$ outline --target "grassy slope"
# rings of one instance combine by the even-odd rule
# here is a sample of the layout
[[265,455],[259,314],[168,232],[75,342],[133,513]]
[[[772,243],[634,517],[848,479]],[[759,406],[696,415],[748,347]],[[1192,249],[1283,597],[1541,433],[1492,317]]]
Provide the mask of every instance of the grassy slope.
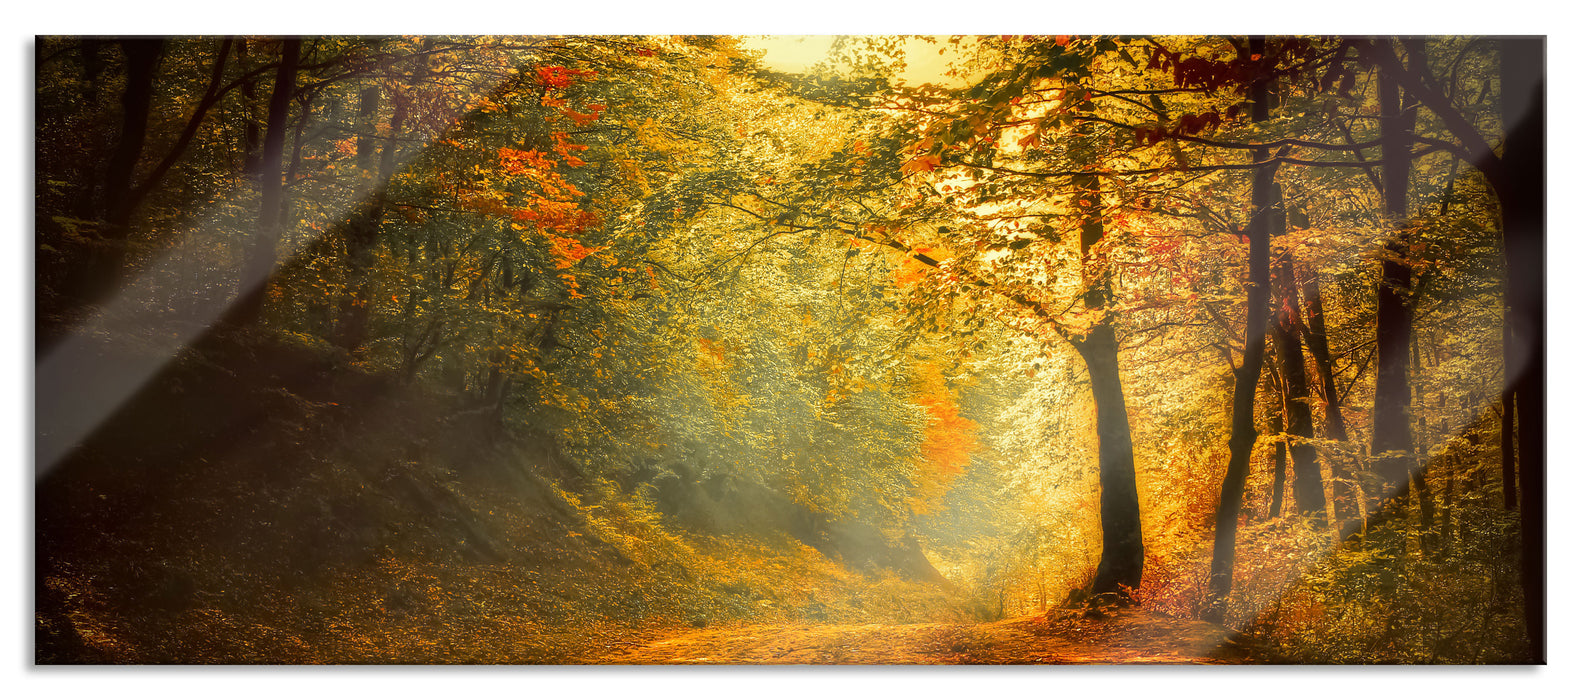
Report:
[[736,622],[913,622],[952,618],[960,602],[942,587],[852,571],[791,538],[730,538],[679,529],[643,502],[602,482],[588,484],[540,438],[501,436],[465,404],[338,368],[322,354],[274,340],[210,339],[169,367],[38,486],[38,661],[49,663],[536,663],[577,661],[597,654],[609,640]]

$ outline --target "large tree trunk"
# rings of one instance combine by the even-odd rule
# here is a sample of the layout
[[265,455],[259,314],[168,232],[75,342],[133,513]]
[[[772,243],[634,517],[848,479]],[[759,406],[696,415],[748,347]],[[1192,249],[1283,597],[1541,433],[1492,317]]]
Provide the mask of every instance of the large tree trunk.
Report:
[[[1381,70],[1378,81],[1378,98],[1380,106],[1384,225],[1395,230],[1385,248],[1382,263],[1382,277],[1377,287],[1377,367],[1371,452],[1373,460],[1372,497],[1380,505],[1391,503],[1406,490],[1412,472],[1413,452],[1409,414],[1410,392],[1407,377],[1411,320],[1408,306],[1411,284],[1411,270],[1404,258],[1406,247],[1404,236],[1409,180],[1411,126],[1403,112],[1395,77]],[[1375,44],[1376,51],[1394,51],[1386,40]]]
[[[1269,315],[1270,283],[1269,259],[1271,228],[1275,214],[1275,180],[1277,165],[1259,167],[1254,174],[1252,193],[1252,215],[1246,230],[1249,246],[1247,289],[1248,307],[1242,363],[1234,371],[1235,378],[1229,446],[1231,452],[1216,514],[1214,546],[1210,572],[1209,593],[1204,619],[1222,624],[1226,618],[1229,594],[1233,581],[1236,536],[1251,455],[1257,436],[1253,413],[1255,394],[1264,359],[1264,340]],[[1268,79],[1258,79],[1249,92],[1254,123],[1268,119]],[[1264,54],[1264,41],[1260,36],[1251,40],[1250,51],[1254,54]],[[1255,161],[1266,161],[1272,156],[1268,148],[1260,148],[1252,155]]]
[[[1327,527],[1327,506],[1321,472],[1312,440],[1314,433],[1306,372],[1305,358],[1302,351],[1300,309],[1292,262],[1287,255],[1282,261],[1276,273],[1280,296],[1274,336],[1277,360],[1285,389],[1286,432],[1298,438],[1290,447],[1294,477],[1293,492],[1297,515],[1311,519],[1318,527]],[[1273,230],[1280,232],[1281,228],[1276,214]]]
[[1506,349],[1506,385],[1514,389],[1522,549],[1521,576],[1532,661],[1546,662],[1545,595],[1544,566],[1546,506],[1545,501],[1545,315],[1545,128],[1546,82],[1543,38],[1513,38],[1501,40],[1502,119],[1506,134],[1503,168],[1506,176],[1501,199],[1506,261],[1508,270],[1507,309],[1511,323],[1511,341]]
[[1078,348],[1087,365],[1096,409],[1096,419],[1099,447],[1100,515],[1104,549],[1090,590],[1095,594],[1116,593],[1126,599],[1141,582],[1144,560],[1144,552],[1136,487],[1133,448],[1123,389],[1119,374],[1117,346],[1113,327],[1106,323],[1095,327]]
[[282,41],[281,58],[270,100],[264,141],[259,162],[261,196],[258,229],[246,252],[237,299],[226,319],[230,325],[245,327],[256,325],[260,319],[269,279],[276,265],[277,248],[282,234],[282,200],[284,193],[282,162],[290,99],[294,91],[300,54],[301,39],[287,39]]
[[[1093,594],[1115,594],[1124,599],[1141,583],[1144,561],[1144,552],[1136,487],[1133,447],[1123,388],[1119,374],[1118,346],[1113,326],[1106,316],[1076,347],[1086,363],[1095,404],[1099,451],[1100,508],[1103,550],[1090,590]],[[1105,234],[1097,175],[1079,175],[1074,180],[1078,208],[1083,218],[1081,226],[1081,247],[1087,291],[1083,297],[1088,309],[1104,309],[1111,293],[1107,264],[1094,250]]]
[[[119,42],[126,59],[126,84],[122,100],[123,111],[121,133],[116,148],[107,162],[103,208],[107,220],[116,229],[124,229],[130,213],[126,203],[132,187],[132,179],[146,139],[156,68],[164,49],[164,41],[160,39],[126,39]],[[125,237],[122,230],[113,235]]]

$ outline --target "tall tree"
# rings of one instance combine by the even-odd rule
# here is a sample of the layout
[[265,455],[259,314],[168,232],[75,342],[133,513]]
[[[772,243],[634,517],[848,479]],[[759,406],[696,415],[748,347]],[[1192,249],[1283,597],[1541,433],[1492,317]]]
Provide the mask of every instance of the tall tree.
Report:
[[[349,352],[356,351],[365,342],[371,307],[374,281],[371,274],[379,233],[389,206],[388,187],[395,174],[401,142],[427,72],[428,50],[433,47],[434,38],[425,38],[406,80],[391,82],[391,115],[379,154],[377,173],[369,173],[366,168],[371,158],[371,138],[360,131],[356,147],[359,178],[372,178],[373,193],[345,226],[347,291],[341,300],[335,336],[337,344]],[[371,86],[359,94],[359,126],[371,126],[372,117],[378,112],[379,88]]]
[[[1348,442],[1348,433],[1341,410],[1341,401],[1336,382],[1324,310],[1322,291],[1318,274],[1310,270],[1303,270],[1302,291],[1305,319],[1301,327],[1305,343],[1313,357],[1324,409],[1324,434],[1327,439],[1340,443]],[[1364,506],[1362,492],[1351,470],[1351,462],[1348,454],[1340,454],[1331,464],[1334,485],[1332,500],[1334,504],[1338,529],[1343,538],[1358,530]]]
[[127,202],[130,195],[136,166],[142,155],[147,136],[150,107],[152,103],[156,70],[166,45],[163,39],[123,39],[118,41],[126,60],[126,83],[122,97],[122,125],[117,145],[106,165],[102,208],[107,221],[117,228],[125,226],[130,212]]
[[[232,39],[227,38],[220,41],[205,89],[175,142],[139,185],[132,188],[121,201],[111,223],[124,227],[147,196],[157,187],[168,172],[181,158],[195,138],[210,111],[230,89],[241,83],[233,83],[228,87],[222,87],[226,67],[231,50]],[[248,75],[240,80],[249,80]]]
[[1455,153],[1483,173],[1499,201],[1507,274],[1507,314],[1511,317],[1505,360],[1506,386],[1515,388],[1504,414],[1513,415],[1522,525],[1522,580],[1532,658],[1537,661],[1546,659],[1544,556],[1545,485],[1544,422],[1545,367],[1544,168],[1546,77],[1543,38],[1514,37],[1499,40],[1501,121],[1505,136],[1503,152],[1497,152],[1433,79],[1419,43],[1403,43],[1412,61],[1403,64],[1392,50],[1377,53],[1382,73],[1392,76],[1413,97],[1438,116],[1459,143]]
[[[1144,555],[1131,431],[1119,369],[1119,352],[1113,321],[1107,309],[1112,300],[1109,262],[1100,251],[1105,232],[1098,175],[1086,172],[1072,177],[1074,206],[1080,218],[1080,245],[1085,291],[1082,304],[1089,310],[1103,315],[1084,338],[1073,342],[1087,367],[1095,405],[1099,450],[1100,516],[1104,548],[1091,588],[1092,593],[1129,595],[1128,589],[1136,589],[1142,582]],[[1089,139],[1080,134],[1084,148]]]
[[[128,200],[132,191],[132,182],[148,136],[149,113],[153,101],[156,72],[165,48],[164,39],[117,39],[125,61],[125,85],[122,92],[120,130],[113,149],[106,162],[96,215],[108,224],[102,233],[106,244],[94,250],[93,259],[76,270],[67,288],[76,303],[89,304],[101,302],[118,288],[121,282],[130,232]],[[84,47],[90,57],[85,63],[91,68],[90,85],[97,84],[98,41]]]
[[[1271,504],[1269,514],[1270,519],[1278,518],[1282,515],[1287,477],[1287,441],[1281,434],[1285,432],[1284,401],[1281,406],[1269,411],[1268,425],[1270,433],[1276,436],[1273,459],[1273,480]],[[1283,392],[1270,392],[1277,393],[1283,396]],[[1275,380],[1271,375],[1271,383]]]
[[[261,145],[261,136],[257,114],[256,80],[251,77],[255,73],[249,72],[240,84],[242,123],[243,121],[241,152],[242,157],[241,171],[245,177],[256,180],[259,152]],[[248,69],[250,49],[258,41],[243,37],[236,40],[236,55],[238,63],[244,71]]]
[[[1405,492],[1414,462],[1410,418],[1410,390],[1408,379],[1411,321],[1408,302],[1412,286],[1411,267],[1405,258],[1407,242],[1407,199],[1411,162],[1409,148],[1413,135],[1412,122],[1415,112],[1404,111],[1396,78],[1387,71],[1380,71],[1376,89],[1380,112],[1383,206],[1381,214],[1388,235],[1381,262],[1383,274],[1377,286],[1377,357],[1372,442],[1374,498],[1377,503],[1388,503]],[[1393,55],[1394,48],[1388,41],[1374,42],[1373,51]]]
[[[949,204],[926,215],[962,216],[975,202],[998,209],[1010,198],[1001,191],[1016,191],[1051,206],[1058,198],[1068,198],[1078,251],[1082,291],[1071,303],[1084,309],[1082,322],[1068,330],[1046,300],[1053,285],[1024,286],[971,264],[971,256],[960,256],[944,265],[933,256],[917,252],[912,243],[860,231],[856,236],[907,252],[911,259],[946,273],[955,284],[1004,299],[1037,318],[1038,334],[1052,334],[1068,342],[1083,360],[1095,404],[1095,430],[1098,441],[1099,504],[1102,551],[1087,593],[1125,599],[1141,584],[1145,555],[1136,481],[1133,437],[1122,378],[1108,247],[1116,242],[1106,227],[1103,180],[1109,172],[1104,146],[1115,137],[1099,108],[1096,68],[1115,58],[1116,41],[1098,37],[1078,43],[1061,38],[1026,38],[995,44],[987,74],[957,91],[942,91],[931,86],[905,91],[905,103],[927,105],[922,136],[901,174],[925,173],[948,164],[963,166],[983,178],[985,185],[940,198]],[[976,226],[938,228],[944,245],[963,250],[1024,250],[1032,239],[1006,241],[994,226],[981,223]],[[1048,172],[997,165],[995,143],[1008,131],[1036,122],[1034,140],[1046,147],[1021,149],[1004,160],[1017,165],[1059,163],[1070,167]],[[1051,92],[1063,95],[1057,108],[1034,120],[1017,105],[1047,103]],[[1060,250],[1074,242],[1059,236],[1054,225],[1037,227],[1050,250]],[[969,213],[967,219],[995,220],[995,216]]]
[[[1287,432],[1297,438],[1290,448],[1294,475],[1293,495],[1298,515],[1311,519],[1320,527],[1327,525],[1327,507],[1321,471],[1318,464],[1316,450],[1312,443],[1314,433],[1305,359],[1302,349],[1301,330],[1301,308],[1290,254],[1282,255],[1274,276],[1279,296],[1276,309],[1277,321],[1273,330],[1277,361],[1284,388],[1285,413],[1288,418]],[[1282,231],[1281,216],[1277,214],[1272,231]]]
[[277,251],[282,235],[282,199],[284,195],[283,152],[286,132],[288,128],[290,101],[295,90],[301,51],[301,39],[292,38],[281,40],[280,57],[270,98],[262,151],[259,161],[260,199],[257,232],[248,244],[239,283],[237,300],[226,316],[231,325],[246,327],[256,325],[260,319],[270,277],[276,265]]
[[[1268,323],[1270,295],[1270,238],[1277,220],[1278,193],[1275,181],[1278,164],[1270,162],[1273,152],[1266,146],[1253,151],[1253,162],[1262,164],[1254,173],[1251,197],[1251,214],[1246,229],[1248,243],[1247,310],[1242,361],[1234,370],[1235,380],[1229,445],[1231,451],[1216,513],[1208,599],[1203,618],[1213,622],[1225,622],[1234,571],[1236,537],[1253,447],[1257,438],[1254,416],[1255,394],[1263,364],[1264,337]],[[1266,121],[1269,116],[1269,79],[1264,75],[1253,79],[1249,92],[1250,118],[1254,123]],[[1251,55],[1264,56],[1265,39],[1254,36],[1247,46]]]

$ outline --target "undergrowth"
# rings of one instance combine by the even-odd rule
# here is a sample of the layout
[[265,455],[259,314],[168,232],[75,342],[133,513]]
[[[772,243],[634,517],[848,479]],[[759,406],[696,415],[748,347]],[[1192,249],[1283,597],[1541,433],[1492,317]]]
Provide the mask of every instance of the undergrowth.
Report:
[[[955,619],[964,607],[957,595],[936,584],[906,580],[882,571],[857,571],[789,536],[728,536],[683,528],[642,495],[567,467],[544,438],[527,433],[503,434],[462,407],[396,387],[350,390],[311,381],[295,392],[249,378],[221,347],[156,380],[110,426],[39,485],[38,661],[51,663],[574,663],[606,647],[668,630],[769,622],[911,622]],[[222,406],[256,407],[231,424],[185,418],[220,415]]]

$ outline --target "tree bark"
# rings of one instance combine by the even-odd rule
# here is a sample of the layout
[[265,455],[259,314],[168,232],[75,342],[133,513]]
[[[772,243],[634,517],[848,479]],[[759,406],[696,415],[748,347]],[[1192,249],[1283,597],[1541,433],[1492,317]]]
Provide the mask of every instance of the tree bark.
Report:
[[[386,191],[397,164],[397,143],[408,117],[411,98],[398,92],[392,95],[392,111],[388,135],[380,153],[378,170],[373,183],[374,190],[369,202],[359,209],[345,228],[347,253],[346,286],[348,290],[341,301],[336,332],[336,343],[348,352],[356,352],[366,340],[373,293],[372,269],[379,239],[378,235],[388,204]],[[365,90],[359,96],[359,119],[371,117],[377,110],[378,93]],[[407,81],[408,88],[415,86],[427,75],[427,55],[420,57]],[[367,163],[371,154],[365,154],[362,149],[368,143],[359,136],[357,160],[360,167]],[[432,44],[432,39],[427,39],[423,46],[425,51]]]
[[1423,368],[1418,340],[1414,339],[1411,343],[1412,371],[1419,381],[1416,393],[1417,445],[1412,476],[1413,489],[1418,496],[1421,549],[1426,553],[1435,551],[1437,544],[1435,537],[1435,496],[1428,477],[1430,441],[1426,417],[1426,406],[1422,388]]
[[355,160],[359,177],[368,177],[371,169],[372,157],[375,151],[374,143],[375,137],[374,133],[381,96],[381,88],[374,84],[359,91],[357,133],[355,144],[356,152]]
[[228,56],[231,50],[232,39],[224,39],[220,44],[203,97],[199,101],[175,143],[140,185],[131,189],[120,206],[121,211],[116,217],[122,226],[136,212],[137,208],[176,163],[196,136],[208,113],[223,95],[221,88]]
[[[244,121],[242,152],[243,157],[242,170],[245,177],[256,182],[259,165],[259,157],[261,146],[261,135],[256,114],[256,104],[255,81],[247,78],[239,87],[242,97],[242,106],[244,114]],[[244,73],[248,72],[249,41],[245,38],[239,38],[236,42],[236,51],[239,67]]]
[[[1341,410],[1341,401],[1334,374],[1333,359],[1330,352],[1319,276],[1315,271],[1302,270],[1301,294],[1304,298],[1305,320],[1302,331],[1306,345],[1313,358],[1324,407],[1324,434],[1327,439],[1342,443],[1350,441]],[[1349,455],[1341,454],[1330,464],[1333,479],[1332,496],[1340,537],[1343,539],[1360,530],[1362,507],[1362,493],[1355,479]]]
[[103,208],[106,219],[116,231],[115,235],[123,240],[126,234],[124,228],[129,218],[126,202],[131,190],[131,182],[146,139],[156,69],[164,48],[163,39],[126,39],[118,41],[126,58],[126,85],[122,99],[123,110],[121,131],[117,146],[107,162]]
[[[1314,433],[1306,372],[1306,364],[1302,349],[1300,325],[1300,307],[1292,263],[1287,255],[1281,262],[1276,273],[1280,296],[1274,336],[1277,360],[1285,389],[1284,401],[1288,424],[1285,431],[1298,439],[1290,447],[1293,465],[1293,494],[1297,515],[1312,520],[1316,526],[1327,527],[1328,521],[1324,487],[1315,449],[1311,442]],[[1277,213],[1273,225],[1273,232],[1282,232]]]
[[[1378,82],[1378,97],[1380,108],[1384,225],[1395,230],[1385,247],[1382,263],[1382,277],[1377,286],[1377,355],[1373,434],[1371,449],[1373,461],[1372,496],[1377,504],[1389,503],[1405,492],[1412,471],[1413,451],[1409,413],[1410,393],[1407,374],[1411,319],[1408,306],[1411,284],[1411,271],[1404,258],[1406,251],[1404,236],[1409,180],[1411,126],[1402,111],[1398,87],[1393,76],[1387,71],[1380,71]],[[1387,41],[1375,43],[1375,51],[1394,52]]]
[[1327,328],[1318,273],[1308,270],[1303,270],[1302,290],[1306,320],[1303,329],[1304,339],[1313,357],[1324,404],[1325,434],[1328,439],[1339,441],[1348,441],[1348,434],[1341,411],[1341,404],[1334,375],[1333,362],[1327,336]]
[[[1235,386],[1233,397],[1229,460],[1216,515],[1215,535],[1205,619],[1216,624],[1226,620],[1229,595],[1233,581],[1236,536],[1251,454],[1257,436],[1253,413],[1256,387],[1263,365],[1264,340],[1269,314],[1270,284],[1269,258],[1271,225],[1274,217],[1276,163],[1258,168],[1254,174],[1252,190],[1252,215],[1246,230],[1249,246],[1247,289],[1248,304],[1242,364],[1234,370]],[[1268,78],[1258,78],[1249,92],[1252,122],[1260,122],[1268,119]],[[1252,54],[1264,54],[1264,39],[1254,36],[1249,47]],[[1268,148],[1258,148],[1253,155],[1254,162],[1267,161],[1271,155]]]
[[1425,82],[1426,61],[1417,62],[1408,70],[1390,53],[1381,55],[1381,73],[1397,77],[1412,95],[1435,113],[1468,151],[1469,162],[1485,175],[1500,201],[1508,279],[1506,311],[1512,325],[1505,353],[1507,404],[1505,416],[1525,417],[1527,425],[1512,423],[1515,456],[1522,525],[1522,577],[1532,661],[1546,661],[1543,565],[1545,508],[1545,340],[1544,253],[1546,72],[1543,37],[1513,37],[1499,40],[1502,125],[1506,135],[1503,154],[1497,156],[1478,130],[1442,91]]
[[[110,42],[104,39],[94,38],[83,38],[80,43],[80,49],[82,53],[82,74],[83,88],[81,94],[82,104],[89,110],[97,111],[101,109],[102,76],[104,68],[104,60],[102,55]],[[77,189],[73,201],[72,211],[77,218],[88,220],[99,216],[97,194],[96,188],[102,184],[90,177],[76,183]],[[36,51],[43,51],[44,41],[36,41]],[[42,65],[42,59],[36,59],[35,67]]]
[[[335,334],[337,344],[349,352],[355,351],[365,340],[371,292],[368,272],[373,264],[374,251],[386,208],[384,185],[393,174],[381,167],[377,172],[370,170],[375,148],[372,134],[379,106],[380,88],[372,87],[361,92],[359,98],[359,130],[356,159],[360,179],[372,183],[374,190],[372,197],[356,210],[344,229],[347,254],[346,291],[341,300]],[[389,155],[395,147],[394,138],[402,127],[405,117],[404,103],[398,101],[391,120],[390,129],[391,140],[384,145],[383,151]],[[381,158],[381,163],[394,163],[393,158]]]
[[[1269,518],[1274,519],[1279,518],[1282,512],[1286,478],[1286,441],[1282,438],[1275,442],[1272,497]],[[1269,418],[1269,430],[1273,433],[1281,433],[1285,431],[1280,411],[1274,411]]]
[[[1100,515],[1104,548],[1090,590],[1094,595],[1113,594],[1129,601],[1131,590],[1140,586],[1144,563],[1144,552],[1136,487],[1133,447],[1123,388],[1119,372],[1118,345],[1113,327],[1107,314],[1085,338],[1075,344],[1087,367],[1096,409],[1096,423],[1099,445]],[[1084,295],[1085,308],[1095,310],[1105,308],[1111,294],[1107,262],[1095,249],[1105,234],[1097,175],[1084,174],[1073,178],[1078,209],[1081,213],[1081,247],[1087,291]]]
[[284,193],[282,162],[290,99],[294,91],[300,54],[300,39],[287,39],[282,41],[281,58],[270,99],[264,141],[259,161],[261,198],[257,232],[246,253],[239,288],[238,298],[227,317],[230,326],[249,327],[256,325],[260,319],[269,279],[276,265],[277,248],[282,234],[282,200]]
[[[83,76],[84,80],[82,97],[84,101],[84,105],[91,109],[99,108],[101,75],[104,67],[102,52],[109,42],[102,38],[84,38],[81,42]],[[38,42],[38,46],[42,47],[42,42]]]
[[1130,590],[1140,586],[1144,562],[1144,552],[1136,487],[1132,439],[1118,367],[1118,351],[1113,327],[1106,323],[1095,327],[1078,348],[1087,365],[1096,409],[1096,421],[1099,444],[1100,516],[1103,535],[1103,550],[1091,588],[1094,594],[1114,593],[1125,599],[1130,599]]
[[125,57],[126,83],[121,97],[122,115],[119,138],[107,161],[96,215],[108,224],[101,232],[106,243],[92,252],[87,261],[69,276],[65,285],[75,304],[88,305],[103,302],[121,286],[126,262],[129,218],[125,203],[131,192],[131,181],[145,144],[157,66],[164,49],[164,41],[159,39],[124,39],[117,41]]

